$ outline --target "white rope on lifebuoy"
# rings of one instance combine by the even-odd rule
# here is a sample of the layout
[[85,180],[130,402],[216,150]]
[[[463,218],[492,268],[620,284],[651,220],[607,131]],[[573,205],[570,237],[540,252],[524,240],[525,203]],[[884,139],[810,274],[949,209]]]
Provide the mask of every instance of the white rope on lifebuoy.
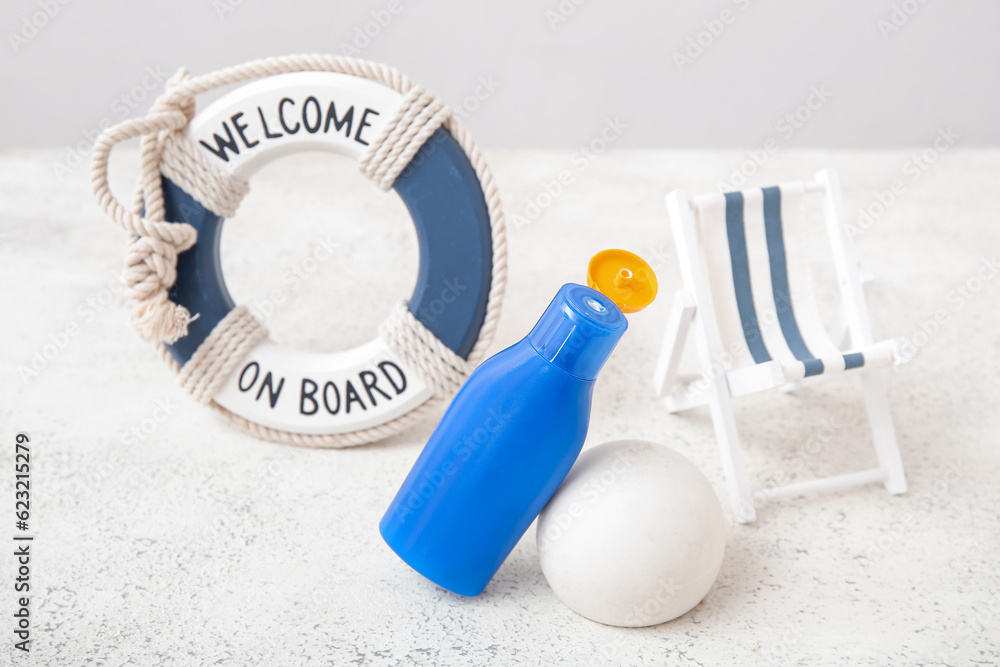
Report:
[[[499,193],[481,152],[445,104],[390,66],[342,57],[323,55],[295,55],[258,60],[194,78],[182,68],[167,83],[166,89],[143,118],[127,120],[105,131],[95,143],[92,162],[92,187],[103,212],[130,234],[124,278],[132,321],[144,339],[155,342],[174,371],[180,373],[181,385],[199,401],[208,402],[232,423],[260,438],[301,446],[336,447],[356,445],[388,437],[421,420],[459,387],[474,365],[483,359],[496,331],[506,280],[507,245]],[[432,397],[413,410],[387,422],[352,432],[332,434],[301,434],[272,428],[247,420],[210,400],[247,350],[267,335],[262,325],[243,308],[234,309],[213,330],[182,369],[166,351],[164,344],[172,344],[187,334],[188,324],[197,317],[169,299],[169,290],[176,280],[177,255],[195,244],[198,236],[191,224],[165,221],[161,174],[171,179],[211,211],[222,217],[232,217],[249,188],[247,184],[211,164],[182,133],[194,114],[194,97],[211,90],[274,75],[308,71],[345,73],[382,83],[403,95],[403,102],[360,160],[360,169],[382,189],[388,189],[437,127],[446,127],[467,155],[482,188],[490,220],[493,264],[485,318],[467,360],[454,353],[410,313],[405,303],[398,305],[379,331],[393,350],[420,372],[432,391]],[[108,181],[108,159],[116,143],[140,136],[140,176],[131,210],[124,207],[111,193]]]
[[226,317],[215,326],[210,334],[187,363],[179,370],[179,383],[199,402],[208,403],[220,388],[225,379],[233,372],[244,357],[260,340],[267,337],[267,331],[245,306],[239,306],[228,313]]

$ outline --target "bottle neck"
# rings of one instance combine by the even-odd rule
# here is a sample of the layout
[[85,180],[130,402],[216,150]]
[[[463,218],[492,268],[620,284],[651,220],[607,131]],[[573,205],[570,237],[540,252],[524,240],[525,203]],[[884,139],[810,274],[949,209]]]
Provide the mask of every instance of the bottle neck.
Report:
[[623,313],[609,298],[597,291],[581,285],[567,284],[562,287],[527,337],[528,341],[538,354],[558,368],[580,379],[589,381],[595,379],[628,326]]

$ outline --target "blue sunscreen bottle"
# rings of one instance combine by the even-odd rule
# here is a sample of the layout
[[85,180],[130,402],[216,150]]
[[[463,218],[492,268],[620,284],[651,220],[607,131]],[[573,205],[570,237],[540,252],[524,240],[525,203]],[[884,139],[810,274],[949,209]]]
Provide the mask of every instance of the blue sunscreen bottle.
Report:
[[[581,451],[588,430],[594,381],[628,326],[622,307],[600,291],[579,284],[564,284],[527,337],[483,362],[460,389],[380,522],[380,531],[387,544],[411,567],[435,583],[455,593],[468,596],[479,595],[561,483]],[[642,260],[626,252],[643,266],[650,276],[644,282],[630,269],[634,289],[651,284],[655,295],[655,277]]]

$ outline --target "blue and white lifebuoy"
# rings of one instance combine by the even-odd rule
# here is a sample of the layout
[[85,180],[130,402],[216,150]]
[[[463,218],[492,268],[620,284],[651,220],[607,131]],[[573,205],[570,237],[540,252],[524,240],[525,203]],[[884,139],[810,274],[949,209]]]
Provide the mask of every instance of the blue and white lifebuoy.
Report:
[[[358,160],[399,106],[404,97],[391,88],[369,79],[334,72],[295,72],[258,80],[232,91],[192,118],[185,136],[203,150],[210,163],[245,181],[264,165],[286,154],[310,150],[330,151]],[[370,342],[349,351],[324,354],[293,350],[264,339],[255,346],[212,398],[219,406],[251,423],[293,434],[337,434],[357,431],[389,422],[417,408],[432,395],[428,383],[378,336]],[[445,127],[438,128],[392,185],[413,217],[420,249],[418,279],[408,307],[414,316],[431,308],[437,316],[421,320],[436,337],[460,357],[467,358],[477,340],[486,315],[494,259],[490,215],[481,184],[466,153]],[[167,348],[182,367],[234,305],[221,270],[219,248],[223,219],[167,178],[162,179],[166,221],[185,221],[197,229],[198,243],[177,257],[177,279],[170,291],[170,299],[198,316],[188,326],[188,333]],[[444,309],[437,308],[443,286],[457,281],[465,287]]]

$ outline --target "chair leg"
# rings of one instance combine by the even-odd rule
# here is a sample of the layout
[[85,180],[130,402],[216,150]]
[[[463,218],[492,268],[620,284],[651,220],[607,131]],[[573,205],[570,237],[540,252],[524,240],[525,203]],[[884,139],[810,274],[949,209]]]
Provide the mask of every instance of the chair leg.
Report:
[[893,494],[901,494],[907,492],[907,483],[883,381],[879,371],[862,372],[861,378],[866,405],[873,435],[874,443],[880,467],[886,472],[887,478],[884,483],[886,489]]
[[731,404],[731,399],[724,377],[713,381],[710,389],[709,402],[713,422],[719,444],[722,461],[732,508],[737,520],[741,523],[748,523],[756,520],[756,513],[734,416]]
[[653,381],[657,397],[673,392],[677,379],[677,373],[686,340],[696,308],[693,299],[687,290],[681,289],[676,292],[658,360],[654,372]]

